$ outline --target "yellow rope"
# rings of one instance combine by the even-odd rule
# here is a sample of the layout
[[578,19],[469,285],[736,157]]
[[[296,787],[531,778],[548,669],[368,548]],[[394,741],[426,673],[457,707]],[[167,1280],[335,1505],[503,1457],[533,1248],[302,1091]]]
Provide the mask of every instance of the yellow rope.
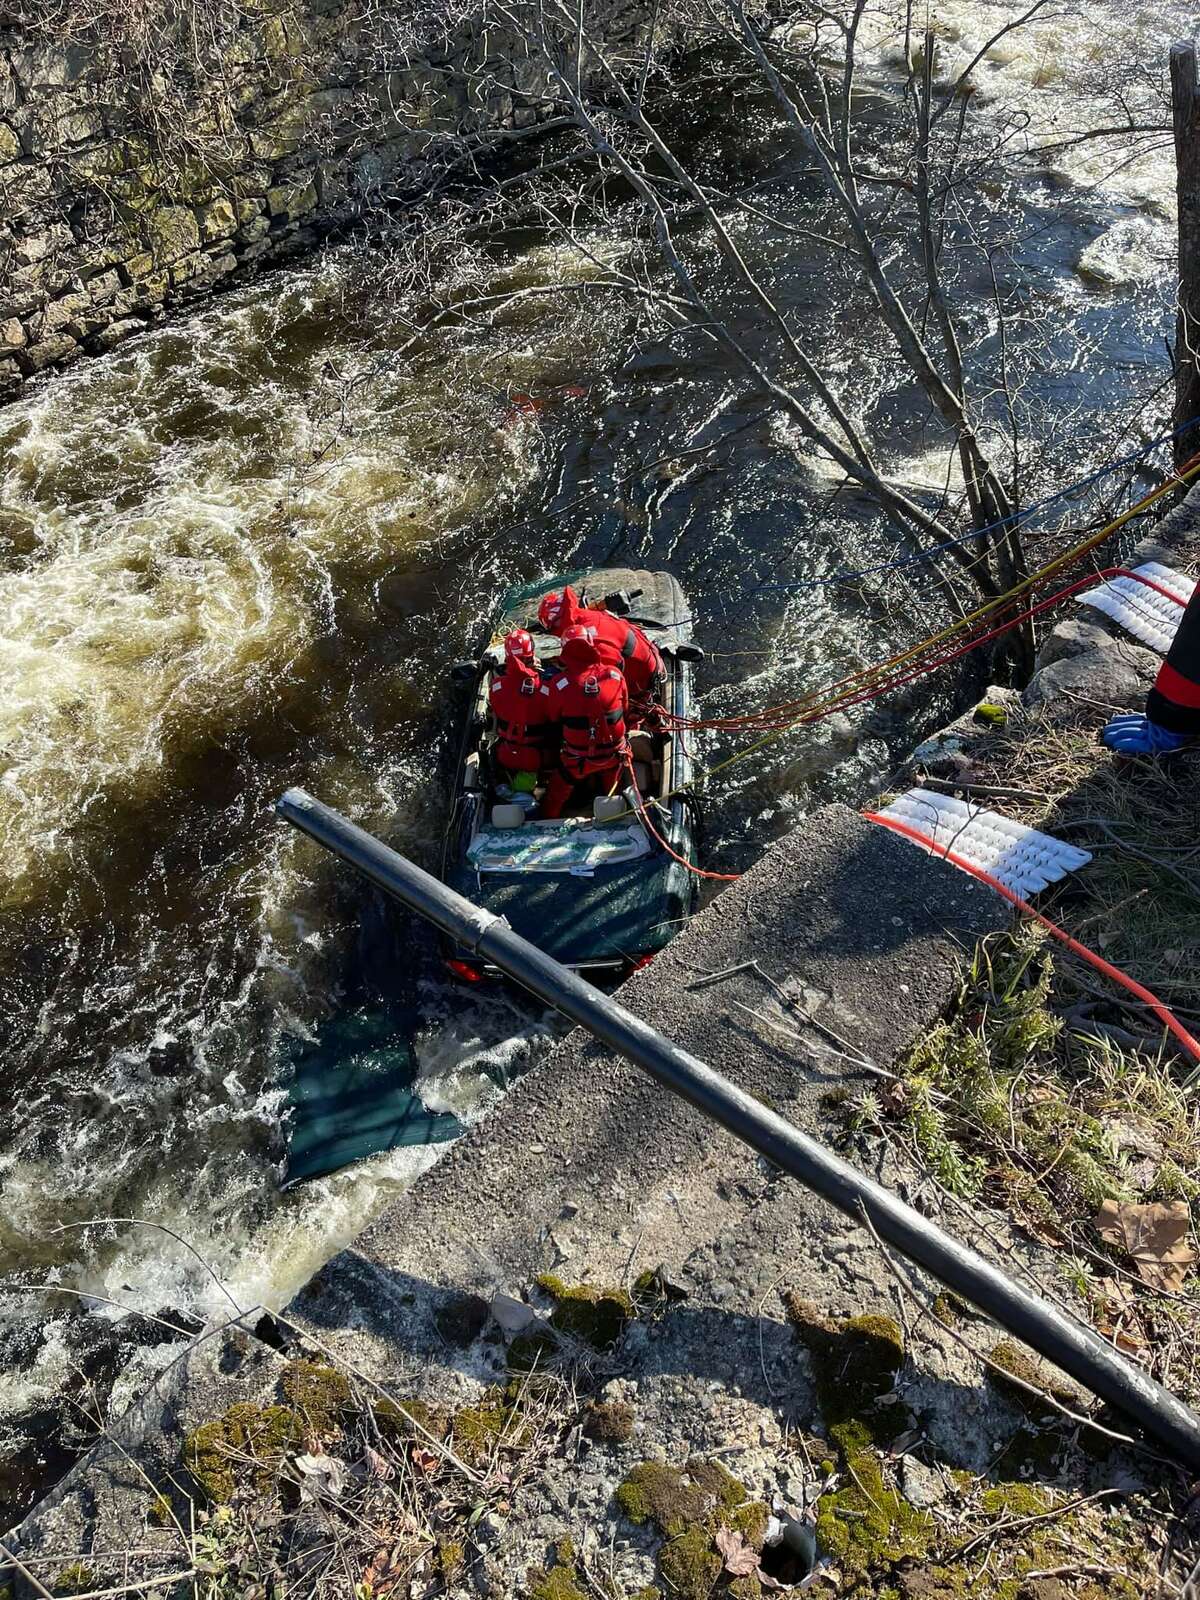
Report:
[[853,680],[841,694],[827,692],[824,701],[819,690],[803,702],[805,709],[796,719],[702,772],[697,781],[702,782],[787,734],[803,723],[812,719],[814,712],[833,710],[843,700],[867,687],[884,671],[891,672],[932,647],[955,637],[972,624],[1008,604],[1073,560],[1085,555],[1172,490],[1200,474],[1199,454],[1166,481],[1096,533],[1029,576],[1003,594],[988,601],[944,630],[918,643],[902,654]]

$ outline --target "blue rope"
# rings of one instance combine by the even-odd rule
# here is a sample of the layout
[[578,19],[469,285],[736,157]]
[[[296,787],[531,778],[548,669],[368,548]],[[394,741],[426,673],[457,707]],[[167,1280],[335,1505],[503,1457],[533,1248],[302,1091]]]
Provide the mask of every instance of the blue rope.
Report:
[[1114,462],[1072,485],[1014,515],[914,554],[864,569],[842,572],[829,577],[783,583],[765,583],[758,586],[755,593],[765,590],[804,590],[831,586],[886,572],[898,570],[930,560],[944,550],[968,543],[982,534],[1004,528],[1011,524],[1014,528],[1035,514],[1086,489],[1108,475],[1143,458],[1164,443],[1169,442],[1200,425],[1200,416],[1172,430],[1157,437],[1133,454]]

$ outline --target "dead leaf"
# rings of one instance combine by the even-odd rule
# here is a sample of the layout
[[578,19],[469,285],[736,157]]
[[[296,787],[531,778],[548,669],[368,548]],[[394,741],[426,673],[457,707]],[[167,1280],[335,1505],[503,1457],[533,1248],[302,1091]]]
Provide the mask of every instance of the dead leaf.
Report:
[[395,1468],[387,1458],[368,1444],[365,1448],[365,1458],[370,1474],[375,1477],[387,1481],[395,1475]]
[[1105,1201],[1097,1212],[1095,1226],[1102,1239],[1126,1250],[1133,1260],[1139,1275],[1147,1283],[1170,1293],[1182,1289],[1190,1269],[1198,1259],[1189,1242],[1190,1210],[1186,1201],[1140,1204]]
[[338,1500],[345,1489],[346,1477],[344,1462],[323,1454],[317,1455],[306,1453],[295,1457],[294,1465],[300,1476],[300,1492],[303,1500],[316,1502],[325,1497]]
[[734,1576],[750,1576],[758,1571],[759,1555],[740,1532],[723,1527],[718,1530],[714,1542],[724,1561],[725,1571]]
[[441,1456],[413,1444],[410,1452],[412,1463],[416,1470],[427,1475],[431,1474],[438,1469],[441,1464]]

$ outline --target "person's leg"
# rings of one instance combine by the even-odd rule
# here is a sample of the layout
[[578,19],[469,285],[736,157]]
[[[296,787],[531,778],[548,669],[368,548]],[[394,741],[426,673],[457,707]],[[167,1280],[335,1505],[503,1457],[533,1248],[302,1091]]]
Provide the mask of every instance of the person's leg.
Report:
[[540,814],[543,819],[551,820],[561,817],[563,809],[570,800],[576,787],[575,781],[560,768],[550,774],[540,809]]
[[1177,633],[1148,698],[1145,715],[1130,714],[1113,718],[1102,731],[1101,740],[1109,748],[1120,754],[1149,755],[1170,754],[1200,736],[1200,588],[1199,584],[1185,609]]

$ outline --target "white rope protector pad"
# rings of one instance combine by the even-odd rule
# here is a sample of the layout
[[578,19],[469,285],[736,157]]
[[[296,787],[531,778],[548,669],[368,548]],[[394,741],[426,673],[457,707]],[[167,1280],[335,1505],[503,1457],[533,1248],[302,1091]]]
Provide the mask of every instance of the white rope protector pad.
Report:
[[917,787],[900,796],[882,812],[921,832],[935,844],[947,848],[988,873],[1024,899],[1090,862],[1091,855],[1052,836],[1016,822],[990,810],[971,806],[962,799]]
[[[1119,577],[1106,580],[1100,585],[1077,596],[1077,603],[1097,609],[1115,621],[1138,640],[1165,655],[1170,647],[1183,615],[1183,607],[1132,578]],[[1196,584],[1194,579],[1164,565],[1150,562],[1133,569],[1177,595],[1184,604],[1190,599]]]

